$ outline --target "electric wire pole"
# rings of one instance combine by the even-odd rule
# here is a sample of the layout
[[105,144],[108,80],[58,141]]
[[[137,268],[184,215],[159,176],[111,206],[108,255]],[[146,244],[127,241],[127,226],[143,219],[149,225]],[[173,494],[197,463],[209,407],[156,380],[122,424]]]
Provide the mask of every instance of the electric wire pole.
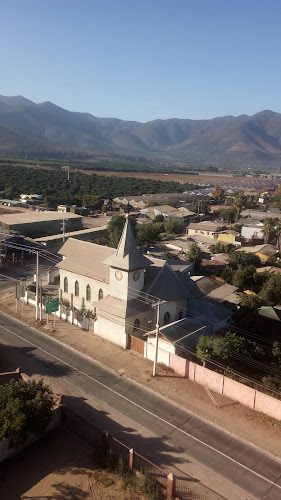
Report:
[[157,313],[156,328],[156,332],[155,351],[155,355],[153,367],[153,376],[155,377],[157,374],[157,367],[158,349],[159,331],[159,325],[160,307],[160,300],[158,300],[157,307]]
[[39,253],[40,252],[36,251],[36,321],[40,320],[39,319],[39,293],[40,295],[39,288]]

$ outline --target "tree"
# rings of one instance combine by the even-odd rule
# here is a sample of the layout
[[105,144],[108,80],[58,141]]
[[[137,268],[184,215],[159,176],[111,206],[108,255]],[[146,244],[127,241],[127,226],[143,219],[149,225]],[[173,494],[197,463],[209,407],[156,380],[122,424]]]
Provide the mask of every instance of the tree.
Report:
[[255,267],[259,267],[261,264],[260,258],[255,254],[253,253],[242,251],[235,251],[230,254],[229,264],[234,268],[238,269],[238,266],[244,267],[252,265]]
[[252,265],[248,265],[250,266],[243,267],[239,267],[234,273],[232,283],[236,286],[242,291],[252,286],[253,280],[253,276],[256,270],[256,268]]
[[272,274],[262,288],[260,293],[260,297],[262,301],[265,305],[272,306],[278,305],[281,304],[281,274],[277,273],[276,274]]
[[[108,226],[107,227],[109,235],[109,246],[115,248],[117,248],[119,242],[121,237],[126,218],[123,216],[117,215],[113,215],[112,219],[108,222]],[[135,219],[131,218],[130,217],[130,222],[135,236],[136,238],[137,232],[137,225]]]
[[125,222],[125,218],[124,216],[114,215],[110,221],[108,223],[107,230],[108,228],[109,238],[109,246],[115,248],[117,248],[118,244],[120,240],[123,229]]
[[274,235],[274,232],[275,222],[273,218],[266,218],[263,223],[263,227],[262,231],[264,234],[264,239],[265,243],[270,243]]
[[202,254],[199,246],[197,242],[192,242],[187,253],[187,260],[193,263],[194,265],[194,270],[197,272],[200,268],[202,261]]
[[229,284],[232,284],[233,280],[233,278],[235,271],[233,267],[229,265],[228,265],[224,267],[221,273],[221,276],[224,281]]
[[164,216],[161,214],[158,215],[157,214],[154,220],[154,222],[158,223],[159,222],[163,222],[164,220]]
[[152,224],[147,223],[149,224],[144,224],[139,226],[136,240],[138,246],[143,246],[148,245],[159,239],[159,234],[164,231],[163,230],[163,224],[161,223],[150,223]]
[[261,302],[258,296],[254,294],[250,293],[252,294],[243,294],[240,301],[240,306],[244,307],[244,308],[253,310],[258,308],[261,304]]
[[196,354],[198,358],[199,358],[201,362],[205,361],[207,359],[212,357],[213,349],[212,350],[213,343],[212,338],[211,338],[207,336],[200,336],[196,347]]
[[8,384],[0,386],[0,439],[10,439],[10,447],[16,447],[24,443],[31,432],[38,435],[43,432],[50,421],[52,416],[52,409],[54,405],[53,393],[49,387],[43,384],[43,380],[26,382],[22,380],[18,381],[13,380]]
[[237,213],[235,209],[231,208],[232,209],[224,209],[219,212],[219,217],[225,221],[231,223],[229,222],[234,222],[236,218]]
[[175,254],[169,251],[164,252],[161,256],[163,259],[170,260],[180,260],[178,256],[178,255]]
[[220,253],[229,253],[229,245],[220,241],[219,240],[216,244],[210,245],[209,249],[213,254]]
[[215,187],[212,193],[212,197],[216,200],[221,202],[222,201],[223,201],[225,197],[225,193],[224,189],[220,186],[215,186]]
[[185,228],[185,224],[183,220],[182,219],[170,218],[171,219],[167,219],[164,223],[164,228],[166,233],[171,234],[181,234],[184,232]]
[[241,354],[251,357],[253,359],[260,360],[265,354],[264,350],[259,345],[254,342],[244,338],[231,332],[227,332],[224,336],[217,336],[211,337],[201,336],[196,347],[196,355],[200,360],[213,359],[227,363],[229,367],[236,368],[240,365],[239,357],[238,360],[234,354],[234,353]]
[[192,207],[192,211],[198,214],[200,213],[201,214],[207,215],[210,211],[210,206],[207,200],[200,200]]

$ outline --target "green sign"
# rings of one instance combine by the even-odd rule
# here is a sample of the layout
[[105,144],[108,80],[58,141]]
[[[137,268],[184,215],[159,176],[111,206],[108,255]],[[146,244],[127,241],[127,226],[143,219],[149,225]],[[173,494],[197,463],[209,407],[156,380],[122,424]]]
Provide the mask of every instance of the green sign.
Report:
[[50,299],[46,301],[46,314],[51,314],[49,313],[55,312],[59,310],[59,298],[54,298],[56,299]]

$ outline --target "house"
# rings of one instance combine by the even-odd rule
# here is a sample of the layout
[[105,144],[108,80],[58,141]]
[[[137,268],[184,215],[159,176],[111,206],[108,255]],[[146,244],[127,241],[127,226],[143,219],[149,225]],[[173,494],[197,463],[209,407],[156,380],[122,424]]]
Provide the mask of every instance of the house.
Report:
[[263,244],[261,245],[257,245],[249,247],[243,247],[236,250],[237,251],[241,251],[253,253],[257,255],[260,259],[262,263],[266,263],[267,261],[271,256],[275,256],[278,251],[277,250],[273,245],[269,244]]
[[[196,347],[199,337],[203,335],[208,335],[212,332],[208,327],[209,324],[197,318],[192,318],[188,317],[169,324],[159,328],[158,348],[170,353],[182,356],[185,349],[193,349]],[[147,339],[148,344],[155,346],[156,338],[156,330],[143,334]]]
[[[206,301],[194,298],[189,301],[190,309],[187,307],[187,317],[164,326],[160,326],[159,331],[159,335],[158,346],[160,350],[179,355],[184,356],[190,349],[194,350],[198,342],[198,339],[203,335],[211,336],[222,329],[231,322],[232,315],[232,311],[223,306],[218,306]],[[156,338],[156,330],[144,334],[148,343],[155,346]]]
[[257,316],[264,327],[264,331],[271,335],[276,336],[276,340],[278,339],[280,342],[281,320],[281,304],[273,307],[269,306],[262,306],[257,309],[254,314]]
[[195,213],[191,211],[184,207],[176,208],[170,205],[159,205],[161,206],[148,207],[140,210],[141,213],[146,215],[152,219],[155,219],[158,215],[162,215],[165,219],[173,218],[182,219],[185,221],[189,219],[191,217],[195,215]]
[[220,232],[217,236],[217,241],[219,241],[228,244],[237,245],[237,246],[241,245],[240,238],[240,233],[236,231],[232,230],[227,230]]
[[256,272],[260,273],[267,272],[277,274],[281,273],[281,269],[280,267],[272,266],[265,266],[256,269]]
[[206,236],[213,239],[217,239],[219,233],[223,230],[223,226],[218,224],[207,221],[203,221],[203,222],[189,224],[188,228],[187,229],[188,236],[194,236],[201,235]]
[[243,223],[241,230],[241,240],[245,243],[260,243],[264,241],[263,224],[262,222],[252,221],[252,223],[248,222]]
[[223,281],[217,280],[207,276],[192,276],[191,278],[197,285],[202,294],[206,299],[215,303],[219,303],[230,306],[234,307],[239,304],[240,298],[237,292],[238,288]]
[[190,264],[186,262],[168,261],[161,259],[154,259],[149,256],[145,256],[138,251],[128,215],[123,230],[117,249],[107,247],[75,239],[69,238],[58,253],[64,258],[57,266],[60,271],[60,295],[61,301],[69,301],[71,309],[79,311],[91,311],[94,317],[93,328],[94,333],[125,348],[128,346],[128,336],[133,335],[142,338],[143,333],[151,329],[151,324],[156,324],[156,309],[152,306],[161,301],[159,324],[163,326],[184,317],[188,299],[195,297],[200,297],[201,293],[196,285],[190,278]]

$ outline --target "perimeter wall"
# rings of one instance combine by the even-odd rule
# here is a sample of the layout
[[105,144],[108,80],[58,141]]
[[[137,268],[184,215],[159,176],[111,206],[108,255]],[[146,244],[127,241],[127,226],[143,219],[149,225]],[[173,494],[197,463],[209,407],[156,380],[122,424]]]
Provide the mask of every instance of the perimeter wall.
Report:
[[[199,384],[204,386],[213,391],[252,409],[258,411],[262,412],[267,415],[276,419],[281,420],[281,401],[227,377],[195,363],[187,360],[181,357],[163,350],[159,348],[158,353],[158,361],[163,363],[173,369],[178,375],[189,379]],[[144,356],[154,361],[155,347],[147,344],[147,349],[144,350]]]

